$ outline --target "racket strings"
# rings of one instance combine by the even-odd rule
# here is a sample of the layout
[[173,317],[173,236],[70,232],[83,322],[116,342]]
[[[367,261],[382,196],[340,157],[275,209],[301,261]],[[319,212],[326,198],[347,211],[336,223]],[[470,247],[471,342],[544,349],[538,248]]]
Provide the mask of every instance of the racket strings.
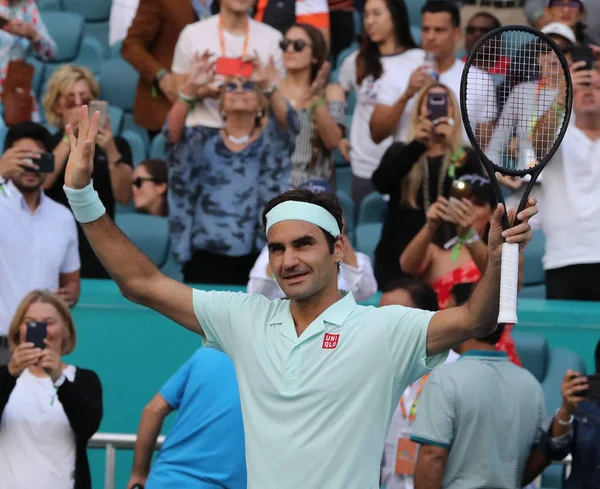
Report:
[[[479,46],[468,69],[465,101],[469,126],[489,159],[501,170],[522,171],[537,166],[552,149],[565,120],[564,116],[567,102],[567,78],[558,55],[547,42],[531,33],[514,29],[491,36]],[[510,56],[510,63],[506,73],[495,73],[501,56]]]

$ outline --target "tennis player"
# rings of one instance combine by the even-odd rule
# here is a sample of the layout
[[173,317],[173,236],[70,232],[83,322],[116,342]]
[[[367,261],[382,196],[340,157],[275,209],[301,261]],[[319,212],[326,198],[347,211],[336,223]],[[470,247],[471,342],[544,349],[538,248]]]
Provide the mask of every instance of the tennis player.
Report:
[[341,237],[342,211],[335,197],[301,190],[287,192],[269,202],[263,213],[273,273],[289,300],[270,300],[260,295],[195,290],[165,276],[122,233],[107,216],[90,179],[99,113],[89,122],[85,105],[80,114],[78,139],[67,126],[72,148],[66,169],[65,190],[72,208],[101,262],[129,300],[148,306],[202,336],[205,342],[224,351],[232,358],[238,379],[245,429],[249,489],[378,489],[380,461],[391,416],[405,387],[444,361],[449,349],[473,337],[483,337],[495,331],[499,303],[501,246],[504,239],[524,246],[532,237],[528,221],[537,211],[534,199],[519,217],[522,223],[502,233],[501,219],[504,209],[501,205],[494,214],[488,240],[489,263],[468,304],[436,313],[396,306],[378,308],[358,306],[351,293],[341,294],[337,286],[338,267],[344,253],[344,242]]

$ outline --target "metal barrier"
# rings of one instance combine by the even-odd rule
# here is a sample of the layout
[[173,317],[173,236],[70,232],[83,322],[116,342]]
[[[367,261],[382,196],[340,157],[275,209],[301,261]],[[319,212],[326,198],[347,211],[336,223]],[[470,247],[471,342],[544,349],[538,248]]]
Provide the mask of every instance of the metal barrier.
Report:
[[[116,453],[116,449],[134,449],[137,436],[133,434],[105,433],[97,433],[91,439],[87,448],[103,448],[106,450],[105,473],[105,480],[104,489],[115,489],[115,475]],[[572,459],[570,453],[565,459],[554,463],[564,465],[566,465],[566,477],[569,473]],[[159,436],[156,444],[155,449],[160,449],[165,439],[165,436]],[[536,487],[540,487],[541,483],[541,476],[532,484]]]
[[[116,449],[134,449],[137,436],[133,434],[103,433],[98,433],[93,436],[88,444],[88,448],[103,448],[106,450],[105,461],[105,480],[104,489],[115,489],[115,475],[116,453]],[[164,441],[165,437],[159,435],[155,449],[160,449]]]

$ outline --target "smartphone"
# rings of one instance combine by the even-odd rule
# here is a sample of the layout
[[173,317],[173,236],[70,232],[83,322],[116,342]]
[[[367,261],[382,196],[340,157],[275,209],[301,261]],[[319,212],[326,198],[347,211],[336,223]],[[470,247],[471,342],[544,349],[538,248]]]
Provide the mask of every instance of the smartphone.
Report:
[[429,93],[427,101],[427,110],[429,114],[429,120],[434,121],[440,118],[448,116],[448,94],[444,92],[445,93]]
[[43,321],[27,321],[26,326],[27,326],[26,335],[26,342],[33,343],[35,348],[45,349],[45,345],[44,341],[47,336],[47,322]]
[[89,103],[89,115],[90,119],[96,111],[100,112],[99,127],[104,128],[106,125],[108,118],[108,102],[100,100],[94,100]]
[[587,375],[588,382],[589,386],[589,390],[582,392],[583,397],[600,399],[600,374],[595,374],[593,375]]
[[216,62],[216,74],[228,77],[250,78],[253,70],[253,65],[251,61],[244,61],[240,58],[233,58],[219,57]]
[[570,49],[570,53],[572,58],[573,63],[581,61],[585,61],[586,65],[579,70],[592,70],[596,59],[592,50],[589,46],[575,46]]
[[472,189],[471,185],[467,182],[462,181],[458,180],[454,180],[450,189],[449,196],[451,198],[455,198],[459,200],[464,199],[462,198],[470,199],[472,195]]
[[55,166],[55,162],[53,153],[47,153],[45,152],[40,154],[40,157],[37,159],[31,159],[27,161],[34,163],[38,166],[38,170],[34,170],[28,167],[23,167],[26,171],[34,173],[50,173],[54,172]]

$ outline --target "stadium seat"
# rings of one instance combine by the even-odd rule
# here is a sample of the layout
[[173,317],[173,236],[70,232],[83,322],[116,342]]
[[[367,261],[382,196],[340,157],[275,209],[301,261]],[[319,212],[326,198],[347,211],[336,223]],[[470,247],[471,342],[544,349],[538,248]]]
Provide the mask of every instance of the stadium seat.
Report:
[[545,275],[542,260],[545,250],[545,236],[542,230],[533,230],[533,234],[532,239],[523,252],[524,256],[524,272],[523,283],[526,287],[543,285],[545,282]]
[[381,223],[370,222],[372,223],[358,224],[355,229],[355,242],[357,251],[365,253],[374,262],[374,253],[380,238],[383,224]]
[[163,134],[157,134],[152,141],[149,154],[150,159],[165,159],[165,140]]
[[334,170],[335,174],[336,187],[337,191],[343,191],[350,195],[351,195],[351,180],[352,176],[351,169],[350,165],[345,161],[342,165],[336,165]]
[[168,220],[164,217],[133,213],[125,213],[115,215],[115,223],[124,233],[141,251],[145,253],[156,266],[160,268],[167,263],[169,255],[169,241]]
[[144,161],[147,157],[146,145],[140,135],[133,131],[129,130],[124,130],[121,135],[128,143],[130,147],[132,154],[133,160],[132,162],[135,168],[142,161]]
[[122,45],[122,41],[119,41],[114,44],[110,46],[109,47],[108,59],[122,58],[121,53]]
[[137,71],[128,63],[122,59],[108,59],[103,62],[101,67],[99,79],[102,99],[107,100],[109,104],[117,106],[123,109],[126,113],[132,111],[139,75]]
[[122,109],[118,107],[109,105],[108,114],[112,130],[114,135],[121,135],[122,131],[123,121],[124,114]]
[[347,192],[341,190],[335,193],[339,200],[343,210],[345,219],[346,227],[346,232],[352,242],[354,242],[353,237],[354,237],[355,223],[355,208],[354,203],[351,197]]
[[421,10],[427,1],[428,0],[408,0],[405,2],[408,12],[409,20],[411,26],[421,25]]
[[82,41],[80,50],[76,58],[73,63],[77,65],[84,66],[90,69],[96,78],[99,76],[102,64],[104,51],[100,41],[93,37],[86,35]]
[[94,38],[98,41],[102,48],[103,57],[108,57],[110,51],[109,44],[109,21],[103,22],[86,22],[85,27],[86,31],[86,35],[90,36]]
[[4,151],[4,142],[6,135],[8,129],[7,128],[4,122],[3,118],[0,117],[0,153],[1,155]]
[[86,34],[96,38],[100,43],[103,50],[103,54],[108,52],[108,36],[109,26],[108,22],[110,14],[111,4],[111,0],[62,0],[64,10],[82,15],[85,20],[86,26]]
[[357,42],[353,42],[351,45],[340,52],[337,58],[337,68],[341,67],[342,64],[345,59],[352,53],[357,50],[359,46]]
[[37,0],[36,3],[40,11],[58,11],[62,10],[60,0]]
[[387,205],[382,195],[377,192],[372,192],[362,199],[358,212],[357,225],[372,223],[382,223],[385,210]]

